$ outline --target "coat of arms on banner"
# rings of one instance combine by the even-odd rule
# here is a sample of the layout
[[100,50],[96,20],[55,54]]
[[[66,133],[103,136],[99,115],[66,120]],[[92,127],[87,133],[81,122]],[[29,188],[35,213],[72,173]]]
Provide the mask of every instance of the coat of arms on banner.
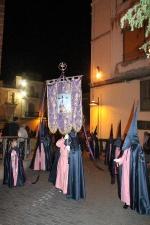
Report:
[[65,134],[70,132],[73,127],[76,132],[77,132],[81,129],[82,125],[82,93],[81,86],[82,76],[69,77],[65,77],[63,74],[61,77],[56,80],[47,81],[47,95],[48,117],[48,125],[51,132],[54,133],[59,129],[60,133]]

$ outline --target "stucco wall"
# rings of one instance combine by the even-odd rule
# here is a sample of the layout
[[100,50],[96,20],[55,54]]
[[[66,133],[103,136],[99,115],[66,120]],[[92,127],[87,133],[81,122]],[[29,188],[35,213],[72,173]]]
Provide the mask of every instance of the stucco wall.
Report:
[[[134,104],[135,101],[135,107],[140,98],[140,82],[139,80],[135,80],[128,83],[126,82],[117,84],[109,85],[102,87],[96,88],[94,91],[94,98],[97,102],[98,97],[99,99],[99,106],[94,106],[91,107],[90,114],[91,114],[90,121],[90,128],[91,132],[93,132],[99,120],[99,128],[98,137],[104,139],[109,137],[111,124],[113,124],[113,134],[115,139],[116,135],[116,134],[119,121],[121,120],[121,127],[122,135],[123,135],[129,119],[133,104]],[[138,108],[139,113],[138,114],[138,120],[149,120],[150,113],[148,112],[140,112],[140,105]],[[143,130],[139,130],[141,131],[138,131],[140,141],[142,144],[143,138]],[[98,108],[99,107],[99,111],[98,113]]]

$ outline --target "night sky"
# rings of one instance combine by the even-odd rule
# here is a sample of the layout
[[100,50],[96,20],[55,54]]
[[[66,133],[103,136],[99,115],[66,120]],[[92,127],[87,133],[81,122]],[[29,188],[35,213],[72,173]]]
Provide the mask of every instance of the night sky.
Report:
[[30,73],[31,72],[36,73],[41,75],[42,81],[60,77],[61,72],[58,68],[59,62],[66,62],[67,66],[65,73],[66,76],[83,75],[84,89],[88,89],[90,80],[90,56],[91,24],[91,8],[90,4],[92,0],[59,0],[61,1],[53,0],[5,0],[5,10],[4,31],[2,55],[2,70],[1,79],[6,80],[14,78],[16,74],[24,72]]

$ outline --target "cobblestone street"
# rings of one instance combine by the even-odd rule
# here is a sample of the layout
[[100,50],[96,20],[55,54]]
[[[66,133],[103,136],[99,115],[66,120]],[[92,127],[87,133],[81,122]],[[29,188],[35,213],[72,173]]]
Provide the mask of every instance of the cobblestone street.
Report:
[[[48,183],[49,172],[40,171],[40,179],[35,185],[30,185],[27,181],[24,187],[18,187],[10,188],[6,185],[2,185],[2,181],[1,179],[0,192],[0,224],[3,225],[25,225],[29,224],[42,225],[107,225],[128,225],[132,224],[137,225],[150,225],[150,216],[146,215],[141,215],[129,208],[127,209],[123,209],[124,203],[119,200],[117,193],[117,184],[111,185],[109,173],[103,161],[98,159],[97,162],[105,171],[98,170],[93,164],[89,157],[89,153],[85,152],[83,155],[83,160],[85,177],[86,191],[86,199],[77,201],[71,199],[67,199],[66,196],[61,193],[49,182]],[[36,179],[38,172],[30,169],[26,169],[26,174],[29,180],[33,181]]]

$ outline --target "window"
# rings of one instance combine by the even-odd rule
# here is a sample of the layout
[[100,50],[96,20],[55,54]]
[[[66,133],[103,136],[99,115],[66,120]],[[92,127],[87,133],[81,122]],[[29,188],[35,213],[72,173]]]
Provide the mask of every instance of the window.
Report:
[[33,103],[29,103],[28,108],[28,114],[29,116],[33,116],[34,114],[34,104]]
[[34,96],[35,91],[35,87],[34,86],[30,86],[30,95],[33,95]]
[[145,52],[143,50],[139,50],[139,49],[145,42],[145,31],[144,27],[140,28],[135,28],[134,31],[131,31],[130,28],[127,28],[123,30],[123,61],[125,62],[134,59],[139,58],[145,55]]
[[137,124],[137,126],[139,130],[150,130],[150,121],[139,121],[138,119]]
[[140,110],[143,111],[150,111],[150,80],[144,80],[146,81],[141,81],[140,84]]

